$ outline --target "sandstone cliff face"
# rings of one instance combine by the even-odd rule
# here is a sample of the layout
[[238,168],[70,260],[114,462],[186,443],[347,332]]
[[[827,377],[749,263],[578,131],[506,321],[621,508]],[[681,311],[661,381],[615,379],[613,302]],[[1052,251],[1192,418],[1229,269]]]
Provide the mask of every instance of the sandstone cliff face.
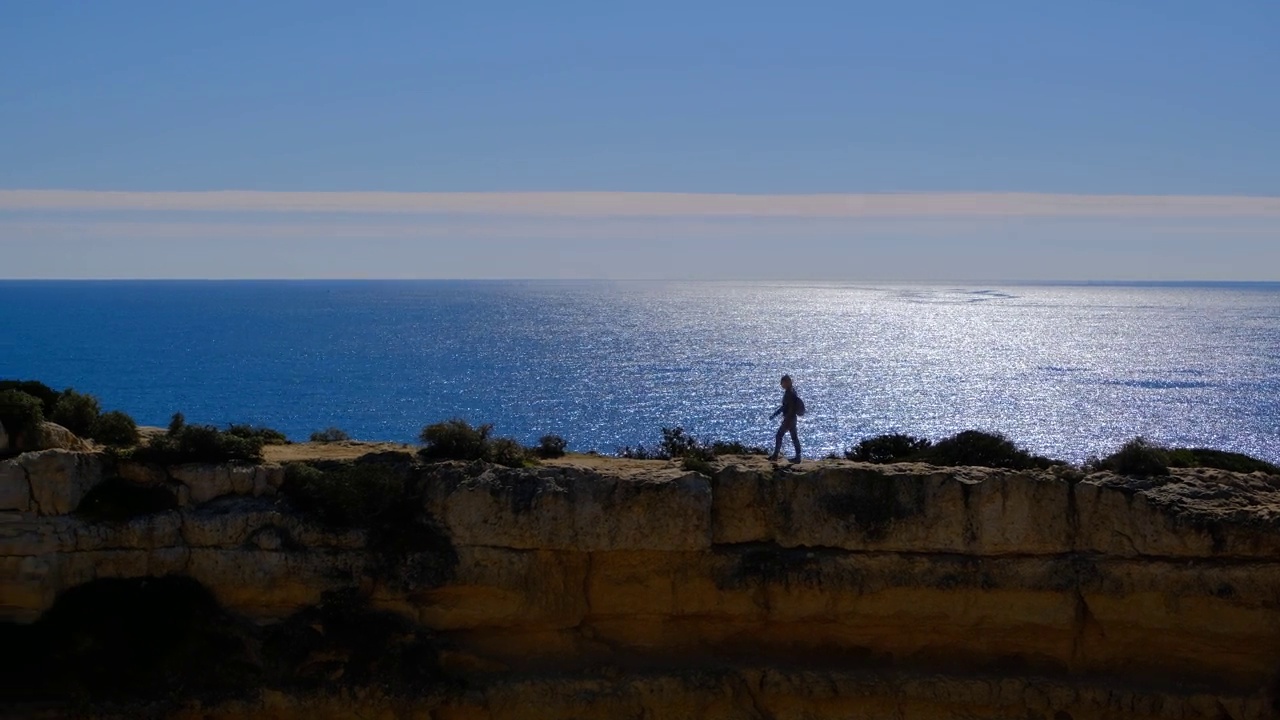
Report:
[[[1273,694],[1280,669],[1280,478],[1199,470],[1143,481],[1103,475],[826,462],[776,469],[754,458],[730,459],[711,478],[662,463],[586,467],[570,462],[520,470],[475,464],[418,465],[406,456],[386,461],[420,487],[411,513],[430,541],[397,545],[394,532],[328,527],[279,497],[286,475],[279,465],[151,467],[113,463],[102,455],[53,450],[0,462],[0,621],[33,623],[69,590],[103,578],[184,577],[200,582],[229,614],[273,624],[322,604],[327,592],[351,590],[432,636],[443,686],[422,696],[302,695],[269,691],[199,710],[199,716],[342,717],[353,711],[390,717],[707,717],[1268,718],[1280,713]],[[95,489],[113,485],[158,490],[169,500],[142,515],[113,522],[83,512]]]

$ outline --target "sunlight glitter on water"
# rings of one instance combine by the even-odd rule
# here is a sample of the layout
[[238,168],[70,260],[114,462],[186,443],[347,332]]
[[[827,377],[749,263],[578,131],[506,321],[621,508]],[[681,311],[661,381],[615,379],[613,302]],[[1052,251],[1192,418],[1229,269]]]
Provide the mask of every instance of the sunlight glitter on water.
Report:
[[144,423],[164,424],[175,409],[197,422],[266,424],[303,439],[313,430],[336,424],[358,438],[412,440],[424,424],[456,415],[497,425],[497,431],[530,442],[546,431],[562,434],[574,449],[612,451],[619,446],[655,442],[660,427],[679,425],[705,437],[771,444],[781,373],[792,373],[810,411],[801,424],[806,456],[840,452],[864,436],[896,430],[936,438],[971,428],[1001,431],[1033,451],[1071,460],[1108,452],[1135,434],[1180,445],[1210,445],[1280,461],[1280,285],[1167,287],[867,285],[759,283],[318,282],[314,283],[0,283],[0,376],[34,377],[95,392],[107,406],[126,409]]

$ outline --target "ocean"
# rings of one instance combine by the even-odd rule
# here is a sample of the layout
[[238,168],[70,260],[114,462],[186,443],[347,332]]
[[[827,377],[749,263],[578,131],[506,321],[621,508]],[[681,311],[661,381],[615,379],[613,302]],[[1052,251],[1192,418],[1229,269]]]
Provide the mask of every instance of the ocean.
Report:
[[142,424],[163,425],[178,410],[192,423],[270,425],[301,441],[316,430],[335,425],[359,439],[413,441],[425,424],[459,416],[530,444],[546,432],[564,436],[573,450],[613,453],[623,445],[654,444],[663,426],[681,426],[698,436],[771,446],[781,374],[791,373],[808,410],[800,429],[808,458],[842,451],[864,436],[899,431],[936,439],[970,428],[1002,432],[1028,450],[1071,461],[1109,453],[1134,435],[1173,445],[1215,447],[1280,462],[1280,283],[1159,285],[464,281],[0,281],[0,378],[33,379],[98,395],[106,409],[124,409]]

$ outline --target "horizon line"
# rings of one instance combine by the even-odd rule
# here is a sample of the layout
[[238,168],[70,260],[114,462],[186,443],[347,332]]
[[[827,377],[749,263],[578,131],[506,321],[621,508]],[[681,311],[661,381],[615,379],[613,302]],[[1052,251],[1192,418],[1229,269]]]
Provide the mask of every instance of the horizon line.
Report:
[[232,282],[439,282],[482,282],[486,283],[521,282],[567,283],[572,282],[637,283],[777,283],[788,284],[811,283],[835,284],[842,283],[926,283],[1043,285],[1280,285],[1280,279],[1223,280],[1205,279],[1025,279],[996,278],[976,279],[948,278],[859,278],[841,279],[819,278],[802,279],[792,278],[688,278],[528,277],[428,277],[407,278],[385,277],[177,277],[0,277],[0,283],[66,282],[71,283],[86,282],[190,282],[209,283]]

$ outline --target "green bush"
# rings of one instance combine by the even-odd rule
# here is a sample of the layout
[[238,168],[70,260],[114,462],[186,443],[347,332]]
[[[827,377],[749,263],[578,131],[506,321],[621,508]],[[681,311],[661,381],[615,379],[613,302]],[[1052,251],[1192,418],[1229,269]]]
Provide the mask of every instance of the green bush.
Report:
[[349,434],[337,427],[330,427],[321,431],[313,432],[310,436],[309,441],[315,443],[330,443],[350,440]]
[[132,417],[122,411],[110,411],[99,416],[95,421],[89,433],[89,437],[108,446],[121,447],[130,447],[135,446],[139,443],[140,437],[136,423]]
[[229,426],[226,432],[237,437],[248,439],[258,439],[265,445],[282,445],[289,444],[289,440],[284,433],[269,427],[256,427],[245,424],[234,424]]
[[881,464],[912,461],[921,459],[923,453],[932,447],[932,442],[927,439],[904,434],[884,434],[876,436],[864,438],[854,447],[845,452],[846,459],[857,461]]
[[514,440],[509,438],[497,438],[489,442],[485,458],[491,462],[509,467],[518,468],[524,466],[528,459],[528,452],[524,447]]
[[489,449],[489,438],[494,426],[487,424],[473,428],[467,421],[457,418],[426,426],[420,434],[420,439],[426,446],[421,452],[423,457],[435,460],[481,460],[487,458]]
[[1243,473],[1259,472],[1280,475],[1280,467],[1273,464],[1244,454],[1203,448],[1180,448],[1167,451],[1169,467],[1185,468],[1204,467]]
[[661,427],[662,440],[656,446],[650,447],[643,445],[619,447],[616,451],[617,456],[629,459],[649,460],[653,459],[664,460],[692,458],[709,462],[718,454],[765,454],[762,449],[748,447],[738,443],[707,443],[688,433],[681,427]]
[[182,412],[177,412],[172,415],[167,431],[171,435],[177,435],[186,425],[185,417]]
[[628,459],[645,460],[663,460],[670,459],[670,456],[663,453],[658,448],[650,448],[643,445],[638,445],[634,447],[629,446],[618,447],[614,453],[619,457]]
[[365,529],[370,561],[367,570],[393,588],[403,591],[426,587],[438,587],[451,577],[458,560],[448,536],[423,509],[423,488],[406,457],[394,453],[392,458],[369,456],[354,463],[288,464],[280,493],[294,508],[333,528]]
[[712,449],[680,427],[669,428],[664,426],[661,430],[662,438],[659,448],[668,458],[682,458],[691,457],[709,460],[713,457]]
[[536,452],[538,456],[544,459],[550,459],[563,457],[566,452],[567,442],[561,436],[550,434],[541,436]]
[[80,393],[69,387],[57,399],[50,414],[50,420],[55,423],[61,425],[80,437],[88,437],[101,412],[99,401],[92,395]]
[[1087,463],[1087,468],[1094,471],[1107,470],[1121,475],[1144,476],[1159,476],[1168,475],[1170,458],[1167,450],[1140,437],[1136,437],[1126,443],[1116,452],[1100,460],[1092,460]]
[[394,468],[373,464],[343,465],[322,470],[302,463],[291,463],[285,469],[285,480],[280,490],[299,509],[316,517],[328,526],[341,528],[356,527],[367,528],[391,511],[405,493],[404,478]]
[[149,445],[137,449],[132,456],[138,461],[163,464],[206,463],[219,463],[231,461],[261,461],[263,441],[256,437],[243,437],[220,431],[215,426],[189,425],[184,423],[177,425],[178,429],[153,439]]
[[42,413],[46,415],[51,414],[60,393],[41,382],[35,381],[7,380],[0,380],[0,392],[14,390],[25,393],[40,400]]
[[10,389],[0,391],[0,423],[4,427],[7,434],[14,438],[38,431],[40,423],[43,422],[43,405],[40,399],[23,391]]
[[1065,463],[1040,456],[1033,455],[1021,449],[1001,434],[969,430],[938,442],[924,452],[921,459],[937,465],[952,466],[976,466],[994,468],[1024,469],[1037,468],[1044,469]]

